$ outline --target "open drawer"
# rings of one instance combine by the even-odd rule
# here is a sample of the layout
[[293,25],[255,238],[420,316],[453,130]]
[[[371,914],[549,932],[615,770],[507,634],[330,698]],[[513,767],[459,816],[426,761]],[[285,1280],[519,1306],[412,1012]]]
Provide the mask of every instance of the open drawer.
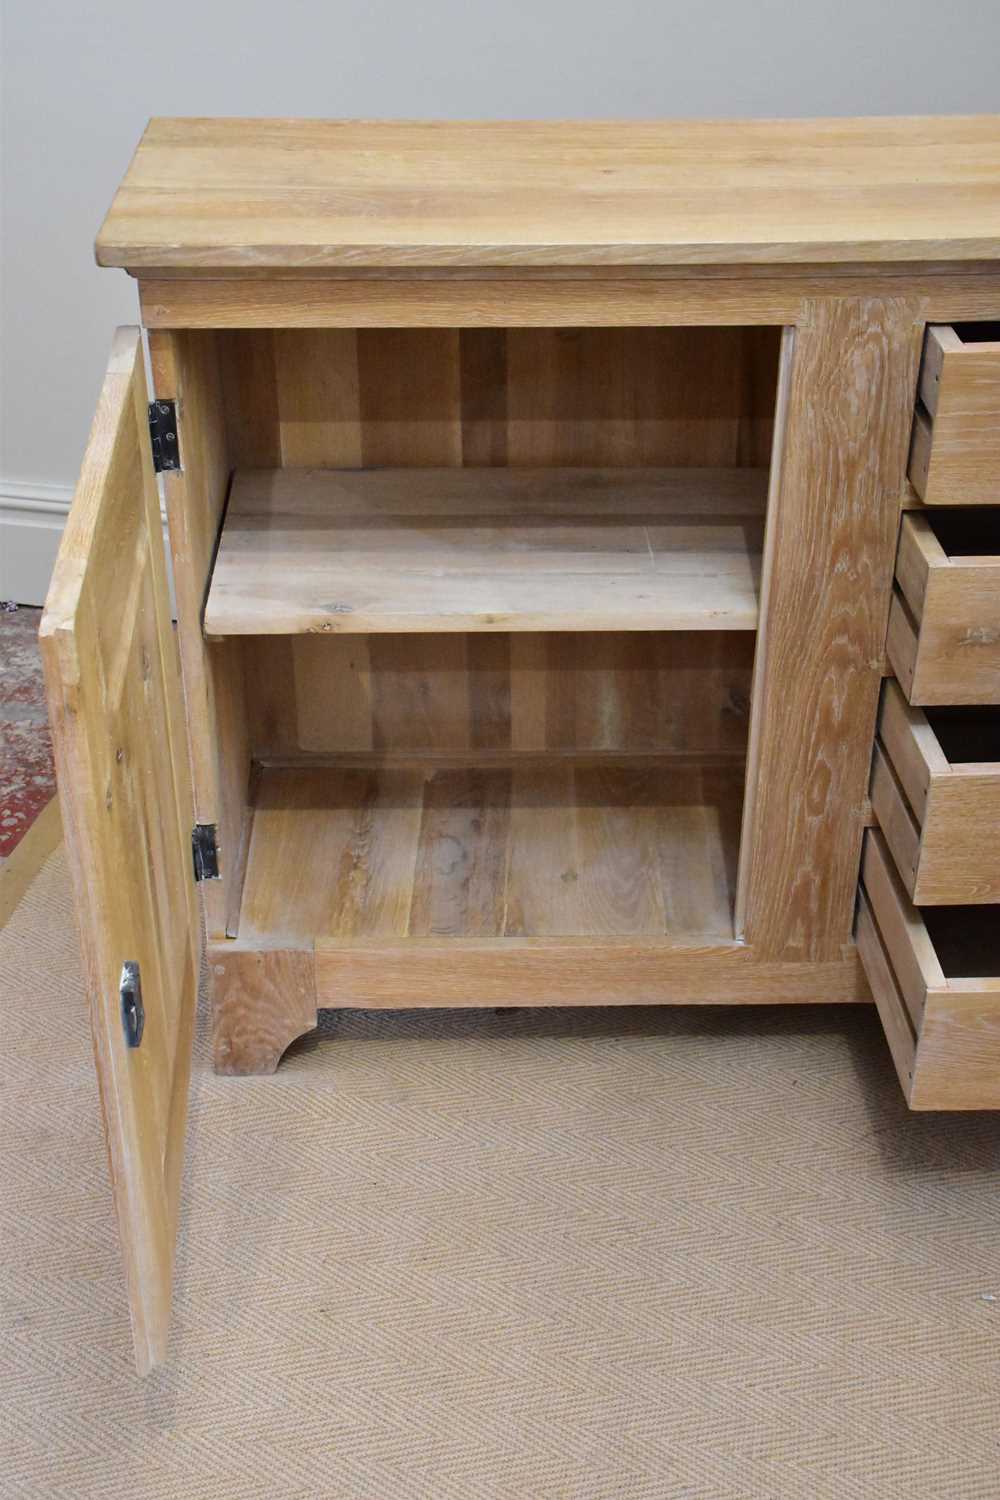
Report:
[[911,443],[909,475],[914,488],[926,503],[940,505],[963,504],[1000,504],[1000,321],[928,327],[920,372],[919,395]]
[[1000,511],[962,508],[948,511],[910,511],[903,514],[896,564],[896,587],[891,605],[886,654],[911,703],[924,704],[1000,704]]
[[895,679],[884,683],[871,785],[871,804],[910,897],[918,903],[955,905],[1000,902],[1000,709],[922,709],[909,706]]
[[993,907],[951,907],[919,911],[907,897],[881,832],[869,829],[865,837],[857,927],[857,943],[907,1101],[913,1109],[994,1109],[1000,1106],[1000,909]]

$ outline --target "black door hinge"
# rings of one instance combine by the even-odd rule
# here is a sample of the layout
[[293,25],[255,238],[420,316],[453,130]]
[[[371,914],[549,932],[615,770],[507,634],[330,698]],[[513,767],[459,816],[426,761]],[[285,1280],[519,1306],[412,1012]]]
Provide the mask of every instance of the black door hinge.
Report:
[[158,473],[166,471],[176,471],[180,469],[179,441],[177,432],[176,403],[172,400],[157,400],[149,403],[148,410],[150,434],[154,471]]
[[192,845],[194,876],[196,883],[204,880],[221,878],[218,856],[217,825],[205,824],[195,824],[192,830]]

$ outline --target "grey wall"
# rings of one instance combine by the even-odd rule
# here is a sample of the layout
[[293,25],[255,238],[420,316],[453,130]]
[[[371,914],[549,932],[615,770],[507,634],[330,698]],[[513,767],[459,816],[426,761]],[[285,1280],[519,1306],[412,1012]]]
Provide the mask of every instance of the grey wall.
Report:
[[491,0],[162,0],[99,0],[76,5],[53,0],[5,0],[3,46],[4,165],[1,490],[71,484],[80,457],[113,324],[136,319],[134,284],[120,271],[97,271],[92,261],[92,238],[149,114],[501,117],[777,116],[1000,111],[1000,5],[994,0],[755,0],[687,0]]

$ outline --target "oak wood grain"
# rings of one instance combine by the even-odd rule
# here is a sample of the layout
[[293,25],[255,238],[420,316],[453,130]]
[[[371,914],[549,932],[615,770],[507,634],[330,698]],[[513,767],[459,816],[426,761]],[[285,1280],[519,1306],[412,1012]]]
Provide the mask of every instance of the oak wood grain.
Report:
[[909,473],[915,488],[926,503],[935,505],[1000,504],[1000,322],[985,325],[986,338],[975,336],[973,329],[962,333],[950,326],[932,326],[927,329],[920,388],[926,410],[917,412]]
[[242,944],[309,948],[319,938],[514,937],[641,934],[732,939],[732,896],[743,772],[740,760],[718,761],[706,769],[693,757],[520,757],[463,765],[446,756],[427,761],[375,755],[310,766],[263,767],[259,776],[239,935]]
[[851,931],[869,766],[894,559],[899,502],[922,330],[920,308],[912,302],[849,299],[816,303],[795,336],[785,427],[780,439],[780,485],[769,506],[770,579],[760,637],[762,667],[755,681],[753,795],[747,857],[746,938],[766,957],[823,959],[836,953]]
[[913,703],[929,705],[1000,704],[1000,511],[980,508],[908,511],[902,519],[895,574],[901,600],[895,611],[886,645],[889,661]]
[[621,266],[607,269],[602,278],[531,280],[523,269],[513,281],[482,272],[473,281],[452,270],[431,281],[409,271],[405,279],[329,280],[240,278],[223,280],[141,278],[140,287],[141,318],[148,328],[211,328],[220,330],[445,328],[466,330],[511,328],[786,326],[801,322],[811,301],[836,295],[913,296],[925,302],[928,317],[954,319],[992,317],[1000,303],[1000,277],[992,263],[961,274],[931,273],[919,268],[904,275],[852,274],[849,267],[835,267],[822,274],[801,272],[775,279],[753,276],[751,267],[728,269],[724,275],[707,277],[702,269],[672,278],[660,267],[655,279],[623,279]]
[[246,267],[433,266],[684,265],[994,260],[1000,256],[1000,122],[992,115],[948,118],[625,122],[394,122],[249,119],[153,119],[147,128],[96,241],[99,264],[215,272]]
[[204,613],[204,628],[210,635],[530,630],[682,630],[755,629],[766,474],[752,469],[606,469],[498,468],[247,471],[235,475]]
[[813,1004],[871,1002],[871,991],[853,942],[837,959],[819,962],[761,962],[744,944],[707,937],[687,941],[644,935],[628,937],[539,937],[495,939],[412,938],[395,942],[320,937],[315,952],[317,996],[320,1006],[370,1008],[510,1006],[599,1006],[679,1004]]
[[945,905],[1000,903],[1000,721],[1000,712],[985,711],[982,727],[964,720],[952,721],[948,741],[958,759],[949,760],[925,711],[908,705],[896,680],[885,683],[879,718],[879,744],[872,787],[872,805],[910,897],[918,904]]
[[773,328],[598,327],[511,327],[510,287],[502,302],[509,312],[504,327],[489,328],[228,329],[217,334],[225,398],[227,440],[232,467],[395,465],[435,467],[490,464],[611,467],[765,466],[769,458],[779,335]]
[[[857,932],[858,950],[873,991],[908,1103],[915,1109],[995,1109],[1000,1106],[1000,944],[993,916],[983,908],[952,908],[946,924],[935,914],[936,939],[928,930],[929,922],[909,900],[880,832],[873,830],[866,834]],[[970,973],[971,966],[981,962],[984,971]]]
[[893,858],[881,830],[874,828],[865,833],[861,869],[861,885],[866,894],[914,1029],[921,1025],[928,991],[945,987],[947,982],[939,959],[920,914],[908,899]]
[[[67,854],[75,892],[96,1065],[138,1370],[143,1374],[166,1355],[201,937],[191,865],[192,804],[176,645],[172,631],[158,498],[150,456],[142,353],[138,329],[121,329],[116,337],[46,602],[40,629]],[[119,990],[124,962],[138,963],[146,1019],[139,1047],[126,1045]]]
[[151,365],[156,396],[176,402],[182,469],[164,474],[189,745],[197,822],[217,826],[222,880],[205,882],[202,889],[208,939],[219,939],[232,930],[238,915],[242,874],[249,828],[247,794],[250,766],[242,655],[236,643],[205,641],[201,626],[203,605],[229,486],[229,453],[225,428],[223,384],[217,337],[205,332],[151,335]]
[[311,955],[293,950],[272,949],[265,951],[238,949],[231,943],[209,946],[208,959],[213,982],[212,1041],[214,1071],[222,1075],[245,1076],[273,1074],[286,1047],[317,1024],[317,1009],[314,968]]
[[251,744],[256,759],[358,751],[476,754],[531,751],[648,753],[741,756],[745,753],[755,638],[750,631],[690,632],[607,632],[268,637],[245,638]]

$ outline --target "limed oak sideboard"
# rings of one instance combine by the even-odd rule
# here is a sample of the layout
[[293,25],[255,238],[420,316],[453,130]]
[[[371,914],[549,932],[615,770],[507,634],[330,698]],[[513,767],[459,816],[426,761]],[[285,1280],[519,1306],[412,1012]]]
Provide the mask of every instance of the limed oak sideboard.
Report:
[[[770,122],[490,124],[163,119],[150,123],[97,238],[97,260],[137,278],[143,327],[117,333],[41,628],[67,843],[75,881],[97,1062],[140,1370],[165,1354],[198,968],[206,945],[216,1068],[232,1074],[267,1073],[323,1007],[876,1002],[906,1098],[915,1109],[990,1109],[1000,1097],[1000,118]],[[172,626],[157,476],[165,497],[178,626]]]

